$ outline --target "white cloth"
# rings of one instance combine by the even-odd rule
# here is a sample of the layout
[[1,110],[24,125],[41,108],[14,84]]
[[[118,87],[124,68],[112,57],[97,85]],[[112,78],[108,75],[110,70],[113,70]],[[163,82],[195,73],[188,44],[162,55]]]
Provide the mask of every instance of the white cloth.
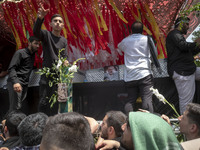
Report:
[[151,74],[152,74],[151,68],[150,49],[148,45],[148,40],[147,36],[140,34],[132,34],[124,39],[118,44],[118,48],[122,51],[124,52],[125,69],[124,70],[124,78],[125,82],[142,79],[143,78]]
[[187,104],[192,102],[193,100],[193,99],[195,92],[195,80],[200,80],[200,67],[197,67],[195,73],[191,75],[187,76],[183,76],[179,74],[174,71],[173,76],[174,77],[172,77],[175,83],[178,92],[179,98],[179,102],[180,112],[181,116],[186,109]]
[[200,138],[192,140],[191,140],[184,142],[181,143],[182,146],[184,150],[200,150]]

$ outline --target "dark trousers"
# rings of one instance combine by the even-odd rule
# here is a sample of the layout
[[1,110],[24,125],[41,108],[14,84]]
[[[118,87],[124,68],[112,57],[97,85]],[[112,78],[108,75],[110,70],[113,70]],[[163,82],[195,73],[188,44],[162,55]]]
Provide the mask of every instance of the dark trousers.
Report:
[[1,96],[0,100],[1,98],[0,105],[0,120],[3,120],[3,118],[7,112],[9,108],[9,97],[8,90],[3,88],[0,88],[0,98]]
[[128,100],[126,101],[125,108],[125,113],[128,114],[129,112],[134,110],[135,105],[136,101],[140,94],[142,101],[142,109],[149,110],[147,111],[153,112],[152,95],[152,91],[151,93],[150,89],[153,85],[153,79],[152,75],[151,75],[146,76],[146,77],[139,80],[129,81],[131,82],[125,82],[126,89],[128,93]]
[[50,88],[48,82],[50,81],[44,78],[46,77],[42,77],[40,83],[40,88],[39,92],[40,98],[38,110],[40,112],[42,112],[48,115],[48,116],[52,116],[58,113],[58,103],[56,99],[56,103],[51,107],[52,100],[50,103],[49,101],[52,95],[56,93],[54,92],[57,91],[57,87],[58,86],[54,85],[51,87]]
[[[28,86],[26,85],[21,85],[22,87],[22,92],[15,92],[13,88],[13,84],[10,82],[8,82],[7,85],[9,96],[9,112],[15,110],[20,110],[25,113],[28,113],[23,111],[25,110],[22,110],[22,104],[25,104],[26,106],[27,102],[25,102],[26,99]],[[23,108],[27,108],[28,107],[23,105]]]

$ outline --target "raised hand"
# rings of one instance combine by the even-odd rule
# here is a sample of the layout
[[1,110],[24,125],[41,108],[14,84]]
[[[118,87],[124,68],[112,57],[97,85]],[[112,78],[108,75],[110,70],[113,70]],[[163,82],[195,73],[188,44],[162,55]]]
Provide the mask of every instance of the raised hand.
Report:
[[40,8],[38,10],[38,18],[42,19],[46,16],[49,11],[49,9],[45,9],[41,3],[40,4]]

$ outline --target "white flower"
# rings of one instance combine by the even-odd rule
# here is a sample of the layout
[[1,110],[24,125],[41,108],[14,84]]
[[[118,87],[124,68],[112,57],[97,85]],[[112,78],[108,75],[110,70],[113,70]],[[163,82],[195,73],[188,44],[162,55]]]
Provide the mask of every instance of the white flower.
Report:
[[77,72],[77,65],[73,65],[69,68],[69,72]]
[[160,100],[158,101],[164,102],[162,103],[166,104],[164,96],[158,92],[158,90],[153,88],[152,86],[150,89],[155,96]]
[[166,103],[165,100],[164,96],[160,94],[156,97],[159,99],[159,100],[165,104]]
[[56,67],[58,70],[59,68],[62,64],[62,60],[61,62],[60,58]]

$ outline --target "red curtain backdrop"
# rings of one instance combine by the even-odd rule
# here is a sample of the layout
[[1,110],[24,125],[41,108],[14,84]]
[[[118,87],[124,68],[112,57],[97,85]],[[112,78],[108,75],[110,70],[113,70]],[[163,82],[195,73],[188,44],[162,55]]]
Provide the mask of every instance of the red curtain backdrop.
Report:
[[[131,33],[131,24],[136,20],[142,21],[145,26],[144,30],[144,34],[148,34],[152,35],[156,42],[157,49],[159,54],[158,58],[166,58],[167,56],[165,48],[165,36],[169,31],[180,9],[185,9],[186,6],[190,6],[192,0],[184,1],[186,0],[110,0],[55,0],[25,0],[17,3],[11,2],[5,2],[1,4],[0,22],[2,22],[1,27],[1,33],[0,37],[12,41],[10,37],[11,33],[13,34],[16,44],[17,49],[25,47],[27,43],[27,38],[33,34],[33,26],[37,16],[37,11],[40,3],[42,3],[45,8],[50,8],[50,11],[46,17],[42,28],[50,30],[49,24],[50,18],[53,14],[58,13],[62,15],[64,19],[65,25],[62,35],[66,37],[68,41],[68,53],[70,62],[82,57],[86,58],[85,62],[79,64],[80,68],[84,70],[89,69],[98,68],[110,65],[119,65],[124,63],[123,55],[117,48],[117,46],[120,41]],[[35,66],[39,67],[42,62],[42,57],[41,59],[42,50],[40,49],[36,58]]]

